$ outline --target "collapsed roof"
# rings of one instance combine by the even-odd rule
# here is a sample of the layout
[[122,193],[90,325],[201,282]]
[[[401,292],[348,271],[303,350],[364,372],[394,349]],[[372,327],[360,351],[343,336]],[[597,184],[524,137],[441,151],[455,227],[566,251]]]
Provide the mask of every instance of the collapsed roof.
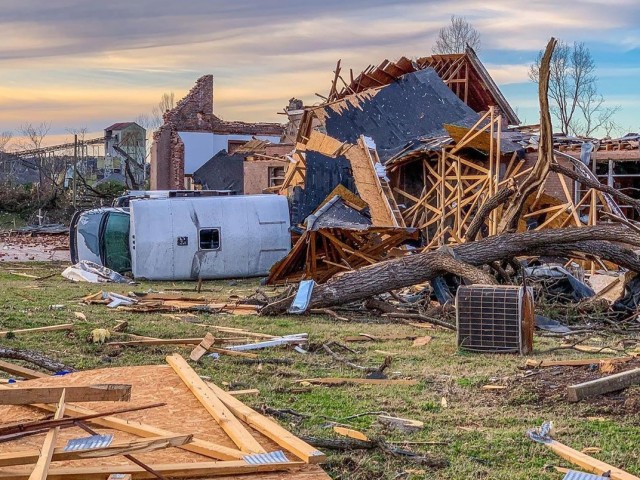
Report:
[[[370,66],[356,77],[351,76],[351,81],[338,91],[335,82],[328,98],[329,102],[344,98],[349,95],[362,92],[368,89],[387,85],[406,74],[428,68],[433,68],[446,85],[462,100],[476,112],[485,112],[492,106],[496,107],[509,125],[517,125],[521,122],[481,62],[472,48],[468,47],[464,54],[434,55],[413,60],[403,57],[394,62],[385,59],[378,67]],[[336,74],[336,82],[339,77],[339,68]]]

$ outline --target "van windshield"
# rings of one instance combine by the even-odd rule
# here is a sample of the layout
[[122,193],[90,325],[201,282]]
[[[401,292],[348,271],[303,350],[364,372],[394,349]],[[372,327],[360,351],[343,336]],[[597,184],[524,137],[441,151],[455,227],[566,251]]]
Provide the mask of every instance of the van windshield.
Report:
[[105,266],[119,273],[122,273],[131,271],[131,258],[129,248],[129,215],[121,212],[109,212],[101,237],[101,245],[103,249],[103,258]]

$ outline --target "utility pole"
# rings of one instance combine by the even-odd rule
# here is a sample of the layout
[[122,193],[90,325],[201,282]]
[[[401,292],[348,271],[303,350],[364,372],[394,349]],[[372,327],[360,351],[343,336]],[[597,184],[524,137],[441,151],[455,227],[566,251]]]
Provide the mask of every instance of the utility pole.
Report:
[[77,204],[76,200],[77,192],[77,171],[78,149],[78,139],[76,133],[74,136],[74,158],[73,181],[73,206],[75,211]]

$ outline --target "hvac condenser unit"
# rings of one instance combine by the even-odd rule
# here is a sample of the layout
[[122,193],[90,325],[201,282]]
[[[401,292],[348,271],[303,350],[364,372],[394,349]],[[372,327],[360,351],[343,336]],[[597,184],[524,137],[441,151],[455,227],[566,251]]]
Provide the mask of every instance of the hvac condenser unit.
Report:
[[456,296],[457,342],[460,349],[479,352],[528,354],[532,351],[533,343],[534,316],[533,301],[531,289],[520,286],[471,285],[458,287]]

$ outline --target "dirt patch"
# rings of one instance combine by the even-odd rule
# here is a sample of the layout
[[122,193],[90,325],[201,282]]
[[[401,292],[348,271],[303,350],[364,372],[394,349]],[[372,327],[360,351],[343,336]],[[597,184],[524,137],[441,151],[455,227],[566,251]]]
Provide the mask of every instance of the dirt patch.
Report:
[[[601,372],[598,364],[576,367],[563,366],[544,368],[528,371],[521,376],[512,379],[514,387],[510,392],[509,402],[513,404],[521,401],[522,404],[533,403],[540,405],[561,402],[567,402],[567,387],[573,385],[597,379],[608,375]],[[618,392],[614,392],[585,399],[579,402],[603,413],[616,414],[620,415],[640,412],[639,390],[635,387]],[[615,373],[640,367],[640,357],[623,364],[617,365]]]

